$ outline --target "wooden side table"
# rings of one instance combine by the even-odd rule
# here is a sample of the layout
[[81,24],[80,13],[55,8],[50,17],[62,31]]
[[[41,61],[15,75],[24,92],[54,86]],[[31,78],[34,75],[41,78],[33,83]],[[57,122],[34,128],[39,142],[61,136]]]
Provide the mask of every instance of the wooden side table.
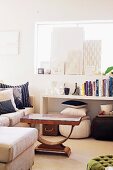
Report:
[[69,135],[62,140],[61,141],[53,142],[48,141],[43,138],[42,137],[40,134],[40,130],[39,128],[38,139],[37,139],[41,144],[35,148],[35,153],[38,152],[44,152],[48,153],[47,152],[63,154],[67,156],[69,156],[71,152],[71,150],[68,146],[64,146],[63,143],[68,140],[73,130],[74,126],[78,126],[80,123],[83,117],[76,117],[71,115],[55,114],[30,114],[25,116],[20,119],[21,122],[25,123],[25,122],[30,124],[34,123],[32,124],[40,124],[57,125],[61,125],[59,124],[66,125],[71,125],[71,129]]

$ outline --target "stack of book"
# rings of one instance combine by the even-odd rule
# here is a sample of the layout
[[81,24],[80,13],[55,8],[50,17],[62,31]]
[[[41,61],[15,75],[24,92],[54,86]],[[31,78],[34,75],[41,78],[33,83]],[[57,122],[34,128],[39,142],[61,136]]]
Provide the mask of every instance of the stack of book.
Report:
[[113,77],[109,77],[109,96],[113,96]]
[[97,79],[94,81],[85,81],[82,85],[82,95],[91,96],[109,96],[107,97],[113,96],[113,77],[108,77],[110,78],[103,79],[99,80],[101,79]]

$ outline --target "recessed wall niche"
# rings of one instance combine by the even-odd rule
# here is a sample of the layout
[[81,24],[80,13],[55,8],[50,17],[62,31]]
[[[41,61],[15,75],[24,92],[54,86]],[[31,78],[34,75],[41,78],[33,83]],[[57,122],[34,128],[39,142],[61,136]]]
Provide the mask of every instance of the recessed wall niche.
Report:
[[113,21],[109,22],[110,21],[90,21],[64,22],[60,21],[62,22],[42,22],[36,23],[35,36],[35,73],[37,74],[38,67],[39,68],[44,68],[44,74],[73,74],[77,75],[84,74],[92,74],[90,75],[96,74],[105,73],[104,72],[108,66],[109,67],[113,61],[113,50],[112,46],[113,42]]

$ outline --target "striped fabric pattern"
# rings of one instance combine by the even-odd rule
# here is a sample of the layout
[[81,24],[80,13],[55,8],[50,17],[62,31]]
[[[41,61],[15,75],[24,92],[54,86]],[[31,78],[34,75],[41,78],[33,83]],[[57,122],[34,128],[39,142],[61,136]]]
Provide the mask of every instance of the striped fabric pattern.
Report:
[[21,88],[22,98],[23,107],[31,107],[31,105],[29,99],[29,92],[28,85],[29,87],[29,82],[26,83],[21,85],[14,86],[1,83],[0,84],[0,88],[9,88],[20,87]]

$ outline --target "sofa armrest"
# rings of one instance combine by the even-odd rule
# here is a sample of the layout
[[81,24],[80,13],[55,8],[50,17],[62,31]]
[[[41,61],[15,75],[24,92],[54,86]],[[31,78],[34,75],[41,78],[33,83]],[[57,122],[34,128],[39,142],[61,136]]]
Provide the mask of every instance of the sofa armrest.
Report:
[[34,96],[29,95],[31,96],[29,96],[30,103],[34,108]]

